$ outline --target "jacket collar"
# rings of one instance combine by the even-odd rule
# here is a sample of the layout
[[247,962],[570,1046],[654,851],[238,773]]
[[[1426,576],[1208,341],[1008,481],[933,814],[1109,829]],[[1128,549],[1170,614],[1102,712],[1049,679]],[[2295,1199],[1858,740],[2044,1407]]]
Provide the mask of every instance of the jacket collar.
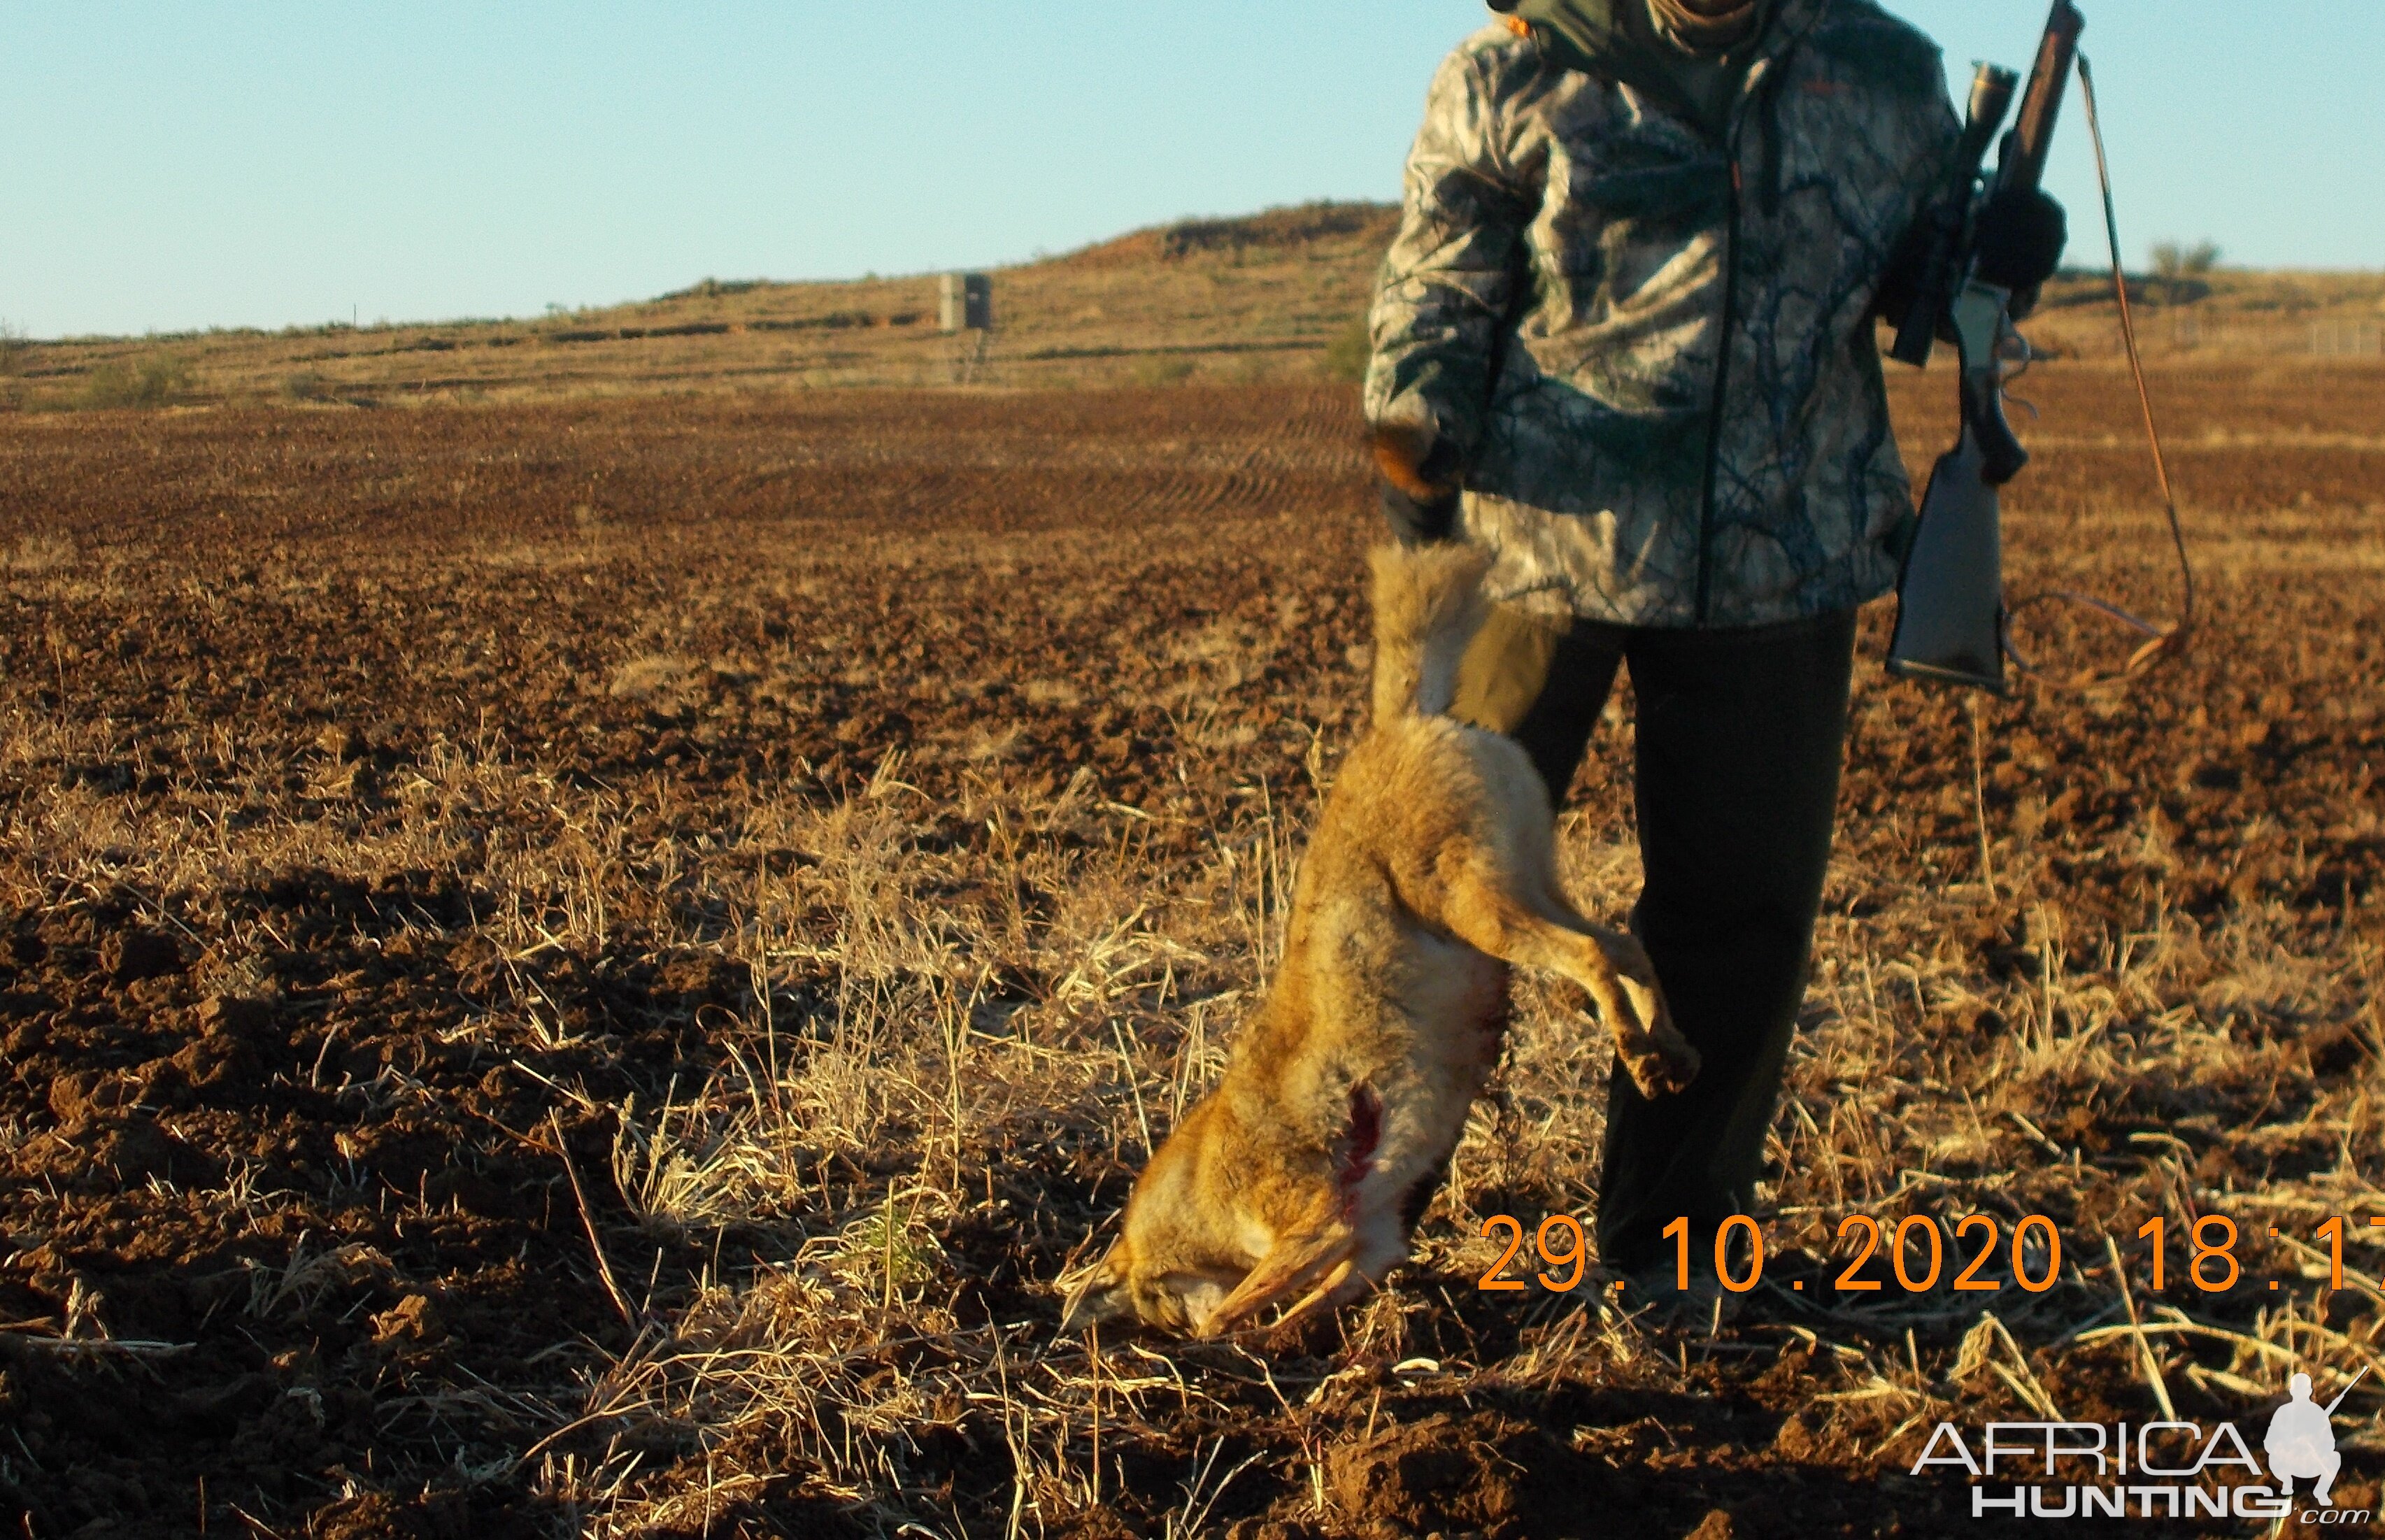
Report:
[[[1671,111],[1694,124],[1699,119],[1693,106],[1686,100],[1671,75],[1627,29],[1620,7],[1644,5],[1644,0],[1513,0],[1509,14],[1526,23],[1552,63],[1626,85],[1660,101]],[[1832,0],[1769,0],[1754,38],[1733,52],[1752,69],[1760,63],[1767,67],[1795,47],[1830,6]]]

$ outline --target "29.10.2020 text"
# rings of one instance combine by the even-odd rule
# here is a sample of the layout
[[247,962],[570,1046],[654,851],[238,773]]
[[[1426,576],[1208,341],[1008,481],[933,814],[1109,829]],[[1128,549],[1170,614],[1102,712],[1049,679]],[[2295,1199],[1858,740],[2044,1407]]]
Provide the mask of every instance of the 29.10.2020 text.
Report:
[[[1975,1212],[1946,1225],[1932,1216],[1915,1214],[1892,1221],[1856,1213],[1839,1221],[1833,1251],[1845,1261],[1822,1292],[1873,1294],[1893,1287],[1919,1295],[1945,1286],[1954,1292],[1999,1292],[2009,1283],[2028,1292],[2045,1293],[2061,1278],[2063,1237],[2054,1221],[2042,1213],[2024,1215],[2007,1230],[1997,1216]],[[2228,1216],[2206,1212],[2175,1228],[2160,1214],[2138,1227],[2143,1286],[2163,1293],[2180,1271],[2194,1289],[2211,1295],[2247,1285],[2247,1271],[2238,1259],[2239,1226]],[[1725,1290],[1744,1294],[1763,1283],[1767,1251],[1762,1228],[1750,1215],[1731,1215],[1714,1231],[1711,1276]],[[1589,1251],[1582,1224],[1568,1215],[1553,1215],[1542,1221],[1531,1237],[1532,1248],[1550,1270],[1533,1275],[1543,1289],[1568,1293],[1589,1277]],[[1527,1242],[1523,1222],[1505,1213],[1486,1218],[1480,1233],[1483,1238],[1505,1238],[1505,1250],[1477,1283],[1484,1292],[1527,1289],[1526,1279],[1510,1273]],[[2314,1239],[2327,1243],[2329,1287],[2342,1288],[2348,1220],[2338,1215],[2316,1226]],[[1691,1289],[1693,1266],[1708,1259],[1692,1256],[1690,1221],[1681,1216],[1662,1232],[1676,1244],[1672,1283],[1677,1292]],[[2180,1243],[2177,1267],[2172,1262],[2172,1235]],[[1804,1292],[1806,1278],[1795,1277],[1788,1286]],[[2385,1230],[2385,1215],[2369,1219],[2369,1226]],[[2297,1240],[2288,1243],[2309,1254],[2318,1249]],[[2270,1278],[2266,1289],[2279,1290],[2279,1280]]]

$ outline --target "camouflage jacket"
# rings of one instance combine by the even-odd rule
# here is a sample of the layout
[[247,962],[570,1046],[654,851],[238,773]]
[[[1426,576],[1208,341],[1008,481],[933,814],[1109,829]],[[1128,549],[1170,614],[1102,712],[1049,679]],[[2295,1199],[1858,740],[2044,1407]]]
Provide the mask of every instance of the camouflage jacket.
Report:
[[1852,607],[1891,588],[1912,495],[1890,427],[1874,332],[1874,303],[1893,253],[1942,182],[1957,131],[1935,45],[1867,0],[1778,0],[1720,141],[1641,75],[1612,73],[1543,28],[1488,27],[1463,43],[1439,69],[1405,172],[1403,219],[1378,283],[1365,405],[1371,424],[1402,424],[1453,440],[1465,466],[1463,529],[1496,552],[1492,590],[1537,610],[1634,625],[1742,627]]

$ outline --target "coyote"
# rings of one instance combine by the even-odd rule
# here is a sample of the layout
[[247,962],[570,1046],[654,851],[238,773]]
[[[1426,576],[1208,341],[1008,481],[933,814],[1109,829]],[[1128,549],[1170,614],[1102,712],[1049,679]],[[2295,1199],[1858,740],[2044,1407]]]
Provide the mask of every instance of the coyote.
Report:
[[1356,1296],[1401,1260],[1495,1062],[1506,1016],[1509,964],[1553,970],[1588,990],[1633,1082],[1648,1096],[1680,1090],[1697,1071],[1697,1053],[1672,1025],[1646,954],[1633,937],[1589,923],[1566,901],[1556,880],[1551,801],[1519,745],[1449,719],[1460,656],[1487,611],[1479,549],[1382,546],[1371,555],[1376,639],[1370,732],[1352,750],[1331,791],[1298,879],[1279,977],[1265,1002],[1237,1034],[1224,1076],[1163,1143],[1130,1193],[1120,1239],[1069,1291],[1062,1330],[1124,1316],[1168,1330],[1214,1337],[1291,1298],[1279,1326]]

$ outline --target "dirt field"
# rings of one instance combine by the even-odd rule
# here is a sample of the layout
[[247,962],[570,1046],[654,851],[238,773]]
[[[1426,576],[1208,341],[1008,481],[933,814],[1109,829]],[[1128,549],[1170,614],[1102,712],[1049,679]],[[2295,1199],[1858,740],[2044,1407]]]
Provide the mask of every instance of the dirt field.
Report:
[[[1349,392],[1308,384],[1031,394],[802,393],[391,410],[258,408],[0,417],[0,1530],[30,1535],[544,1535],[1791,1536],[1980,1534],[1961,1473],[1905,1474],[1939,1420],[2237,1421],[2253,1445],[2298,1365],[2326,1397],[2371,1365],[2337,1416],[2345,1509],[2377,1508],[2385,1463],[2385,1147],[2379,983],[2385,844],[2385,369],[2228,365],[2157,376],[2204,580],[2204,637],[2191,659],[2130,690],[1967,706],[1881,679],[1886,607],[1867,615],[1840,845],[1768,1197],[1767,1281],[1734,1319],[1616,1311],[1582,1290],[1484,1293],[1486,1217],[1589,1213],[1605,1055],[1575,1001],[1527,982],[1504,1068],[1394,1287],[1293,1343],[1062,1342],[1051,1283],[1118,1205],[1146,1148],[1216,1071],[1233,1022],[1264,981],[1305,825],[1354,730],[1364,657],[1357,555],[1373,533]],[[2011,498],[2014,587],[2079,586],[2166,615],[2170,581],[2123,377],[2079,364],[2037,371],[2039,460]],[[1835,1290],[1842,1220],[1919,1217],[1963,1260],[1965,1215],[2048,1216],[2062,1244],[1992,1258],[1982,1292]],[[1621,702],[1563,820],[1569,883],[1593,914],[1619,916],[1635,886]],[[2186,1227],[2218,1214],[2242,1231],[2233,1288],[2193,1287]],[[1916,460],[1940,446],[1951,379],[1898,382]],[[2059,620],[2029,645],[2070,664],[2124,647]],[[2101,1520],[2079,1533],[2191,1533],[2192,1522]],[[2340,1288],[2316,1227],[2350,1218]],[[2138,1227],[2169,1223],[2163,1294]]]

